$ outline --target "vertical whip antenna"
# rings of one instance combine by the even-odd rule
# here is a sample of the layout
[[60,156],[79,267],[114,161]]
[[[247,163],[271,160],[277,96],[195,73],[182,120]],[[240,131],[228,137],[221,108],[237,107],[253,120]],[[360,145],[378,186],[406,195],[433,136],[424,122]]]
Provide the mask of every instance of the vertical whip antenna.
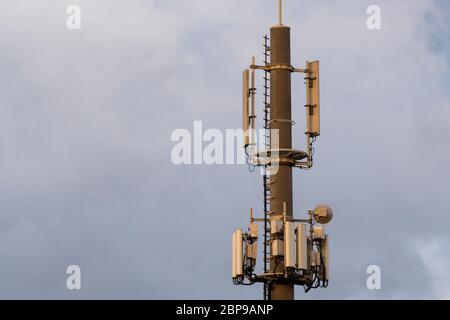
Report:
[[278,13],[279,25],[282,25],[282,0],[278,0],[278,11],[279,11]]

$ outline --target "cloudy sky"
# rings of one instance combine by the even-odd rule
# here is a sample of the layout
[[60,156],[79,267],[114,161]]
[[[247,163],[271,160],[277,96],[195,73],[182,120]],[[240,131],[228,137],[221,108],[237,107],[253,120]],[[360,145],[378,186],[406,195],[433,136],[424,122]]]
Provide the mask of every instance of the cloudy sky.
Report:
[[[262,37],[276,21],[276,1],[262,0],[89,0],[0,0],[0,298],[45,298],[256,299],[262,296],[261,286],[233,287],[230,276],[232,230],[247,225],[249,206],[261,211],[262,199],[261,177],[241,165],[177,166],[171,162],[171,133],[178,128],[193,129],[194,120],[202,120],[205,128],[238,128],[241,123],[241,72],[255,54],[261,63]],[[285,0],[284,22],[292,28],[292,59],[295,66],[302,67],[305,60],[321,60],[322,135],[317,142],[315,170],[308,172],[295,171],[295,215],[299,217],[320,202],[332,205],[336,216],[326,230],[332,236],[330,288],[306,294],[297,289],[297,299],[324,298],[364,299],[399,298],[450,298],[450,146],[450,5],[444,0],[309,1]],[[296,75],[293,86],[293,113],[297,123],[294,141],[299,149],[303,144],[303,80]],[[82,291],[66,290],[66,267],[75,264],[82,268]],[[366,28],[366,8],[373,3],[381,7],[382,29],[374,32]],[[382,270],[382,290],[368,291],[366,267],[377,264]],[[66,8],[73,3],[81,8],[81,30],[66,29]]]

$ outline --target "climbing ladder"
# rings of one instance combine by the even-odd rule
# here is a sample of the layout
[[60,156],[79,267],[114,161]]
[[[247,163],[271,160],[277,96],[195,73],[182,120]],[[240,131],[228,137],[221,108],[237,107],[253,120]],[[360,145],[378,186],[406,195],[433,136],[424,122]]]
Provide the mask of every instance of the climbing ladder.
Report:
[[[266,165],[263,170],[264,170],[263,180],[264,192],[264,248],[263,252],[264,256],[264,274],[268,273],[270,269],[270,196],[270,177],[268,173],[268,166]],[[265,70],[264,73],[264,110],[263,108],[264,116],[264,127],[265,131],[264,138],[264,144],[266,151],[271,149],[270,142],[270,99],[269,76],[269,71]],[[270,53],[269,38],[266,34],[264,37],[264,62],[265,66],[269,66]],[[268,282],[264,282],[264,300],[269,300],[270,296],[270,287]]]

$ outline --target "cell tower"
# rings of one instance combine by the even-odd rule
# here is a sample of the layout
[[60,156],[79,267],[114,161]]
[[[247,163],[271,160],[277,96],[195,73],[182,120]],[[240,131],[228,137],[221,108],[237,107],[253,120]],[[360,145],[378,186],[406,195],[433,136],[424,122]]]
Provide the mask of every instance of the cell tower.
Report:
[[[237,228],[232,237],[232,273],[233,283],[237,285],[252,285],[258,283],[264,283],[264,300],[294,300],[294,285],[302,285],[306,292],[313,288],[327,287],[329,279],[329,236],[324,233],[324,225],[332,219],[332,209],[325,205],[319,205],[313,210],[309,210],[305,219],[295,219],[293,213],[292,171],[296,168],[309,170],[313,165],[313,144],[320,133],[319,72],[319,61],[307,62],[304,69],[294,68],[291,64],[290,39],[290,28],[282,24],[282,1],[279,0],[279,23],[270,29],[270,47],[268,36],[264,36],[264,65],[257,65],[253,56],[251,66],[243,72],[243,114],[244,146],[249,164],[252,168],[259,166],[263,171],[264,206],[261,218],[254,218],[250,208],[250,225],[247,232]],[[292,149],[292,127],[295,123],[291,115],[291,73],[301,73],[305,75],[306,97],[306,151]],[[255,70],[263,70],[264,132],[264,147],[258,150],[255,139],[255,93]],[[263,231],[263,274],[255,274],[257,255],[260,223]]]

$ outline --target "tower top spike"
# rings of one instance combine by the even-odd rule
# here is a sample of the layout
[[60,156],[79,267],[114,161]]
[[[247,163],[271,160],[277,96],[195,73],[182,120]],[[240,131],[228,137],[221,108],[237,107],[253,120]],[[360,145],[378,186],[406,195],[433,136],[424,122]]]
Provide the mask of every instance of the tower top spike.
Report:
[[282,0],[278,0],[278,17],[280,27],[282,24],[283,26],[282,21]]

